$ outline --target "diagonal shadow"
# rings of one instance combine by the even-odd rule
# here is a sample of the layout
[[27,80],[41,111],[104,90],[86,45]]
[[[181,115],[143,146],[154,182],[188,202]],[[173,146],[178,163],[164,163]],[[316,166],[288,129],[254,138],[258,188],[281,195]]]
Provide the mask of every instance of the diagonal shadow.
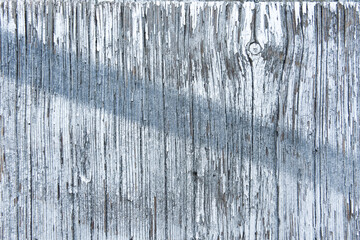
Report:
[[[146,89],[147,99],[152,102],[148,104],[157,112],[163,112],[162,99],[164,95],[166,99],[166,107],[172,115],[175,109],[179,109],[179,103],[190,111],[191,107],[203,115],[205,120],[209,115],[228,126],[230,121],[235,121],[241,114],[241,118],[238,122],[242,128],[236,130],[249,129],[254,129],[255,132],[261,130],[262,134],[273,137],[275,145],[280,131],[283,135],[291,137],[288,144],[292,145],[296,144],[296,148],[305,152],[312,151],[317,152],[312,142],[307,139],[301,138],[297,133],[292,130],[286,129],[280,126],[277,130],[275,124],[269,127],[260,119],[252,119],[249,113],[236,114],[237,109],[228,109],[225,113],[224,108],[224,104],[213,102],[209,103],[209,99],[187,93],[180,92],[176,89],[171,87],[165,88],[157,83],[139,79],[132,73],[120,73],[119,69],[116,69],[111,66],[100,65],[88,70],[92,72],[85,79],[81,74],[75,79],[78,83],[71,82],[77,72],[89,68],[89,59],[77,59],[70,61],[76,64],[63,69],[53,64],[48,77],[40,79],[17,77],[15,72],[8,72],[9,78],[14,81],[18,81],[18,84],[25,84],[39,91],[44,91],[51,94],[58,95],[79,103],[102,109],[111,114],[119,115],[132,121],[137,122],[142,125],[147,125],[162,132],[166,126],[162,120],[156,121],[141,114],[144,107],[140,104],[133,104],[133,102],[140,101],[143,97],[144,89]],[[29,48],[28,56],[34,58],[29,60],[27,64],[40,62],[44,59],[49,60],[57,59],[58,63],[69,59],[75,54],[61,51],[54,52],[51,46],[45,44],[39,39],[32,38],[31,41],[32,48]],[[14,34],[1,30],[1,41],[9,41],[8,49],[16,49],[21,54]],[[220,149],[226,148],[226,140],[224,134],[220,134],[213,138],[210,137],[209,145],[213,148]],[[95,95],[110,87],[114,89],[114,95],[101,98]],[[337,150],[328,146],[324,146],[327,151],[327,157],[333,158],[337,158],[339,154]],[[175,135],[179,134],[178,129],[167,127],[166,130]],[[260,163],[272,169],[275,162],[267,162]],[[191,139],[191,131],[184,131],[183,137]],[[56,75],[69,81],[55,81],[58,79],[51,79]],[[248,152],[242,152],[243,157],[251,159],[249,150]],[[115,105],[119,105],[123,107],[123,111],[117,111]],[[24,36],[18,36],[21,43],[25,42]],[[1,63],[4,69],[12,63]],[[91,75],[97,77],[100,82],[89,78]],[[238,150],[234,149],[233,156],[239,156]],[[302,164],[295,166],[296,169],[302,168]],[[233,133],[233,135],[242,135],[242,132]],[[6,72],[2,69],[2,75],[5,76]],[[196,145],[207,143],[195,142]],[[38,62],[33,60],[38,58]],[[80,66],[81,70],[76,68]],[[79,84],[76,86],[71,84]]]
[[[286,140],[291,145],[296,144],[296,148],[306,152],[310,151],[317,152],[312,142],[299,136],[295,131],[281,127],[277,130],[275,124],[269,127],[260,119],[252,119],[249,113],[236,114],[237,109],[228,109],[225,113],[224,104],[213,102],[209,103],[209,99],[183,92],[179,92],[176,88],[170,87],[165,88],[157,83],[138,78],[132,73],[123,73],[111,66],[98,65],[89,70],[89,59],[71,59],[75,54],[61,51],[54,52],[53,48],[39,39],[31,38],[31,47],[28,51],[28,57],[32,57],[27,64],[34,63],[41,63],[44,59],[53,61],[48,77],[40,79],[17,77],[15,72],[2,72],[3,76],[9,75],[9,79],[30,86],[38,91],[44,91],[51,94],[58,95],[85,105],[102,109],[111,114],[119,115],[128,119],[161,131],[165,130],[174,135],[179,135],[179,129],[166,126],[162,120],[157,121],[142,114],[143,106],[133,102],[140,102],[143,98],[145,88],[149,105],[154,111],[159,113],[163,112],[162,100],[165,96],[166,108],[171,113],[169,118],[173,117],[174,110],[179,108],[179,104],[187,109],[189,116],[191,107],[203,115],[202,121],[210,116],[229,126],[229,120],[238,122],[242,129],[236,129],[240,132],[231,133],[241,135],[243,129],[259,131],[264,135],[274,137],[274,146],[280,132],[291,139]],[[213,148],[220,150],[226,148],[226,135],[220,132],[216,137],[210,137],[208,142],[195,142],[195,145],[209,144]],[[21,54],[14,34],[1,30],[1,41],[9,42],[8,49],[16,49]],[[337,150],[328,146],[322,146],[326,149],[328,158],[336,158],[339,154]],[[59,62],[70,60],[73,65],[60,70],[53,62]],[[113,96],[98,97],[97,94],[104,92],[104,88],[114,88]],[[269,168],[273,168],[276,160],[259,163]],[[192,139],[192,130],[184,130],[184,138]],[[81,70],[88,69],[91,73],[85,78],[77,71]],[[251,159],[251,151],[242,152],[242,157]],[[233,149],[233,155],[240,157],[238,149]],[[66,81],[57,81],[53,77],[57,75]],[[18,36],[22,45],[25,41],[24,36]],[[301,169],[303,163],[299,163],[294,169]],[[2,64],[4,70],[12,62]],[[90,80],[90,75],[95,76],[98,81]],[[117,111],[116,106],[122,106],[122,111]],[[79,75],[75,79],[74,74]],[[241,119],[236,121],[240,115]],[[77,83],[71,82],[75,80]]]

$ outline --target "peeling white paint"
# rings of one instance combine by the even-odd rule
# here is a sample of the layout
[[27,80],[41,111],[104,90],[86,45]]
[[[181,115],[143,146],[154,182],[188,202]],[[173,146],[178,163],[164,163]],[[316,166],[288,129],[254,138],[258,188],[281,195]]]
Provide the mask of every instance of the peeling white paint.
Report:
[[[359,13],[357,3],[346,3],[344,11],[338,4],[294,3],[154,2],[118,3],[110,1],[93,4],[55,3],[52,12],[47,2],[17,3],[17,25],[11,10],[11,3],[3,2],[0,8],[1,43],[0,96],[0,211],[0,238],[99,239],[159,239],[182,238],[215,239],[219,238],[272,239],[354,238],[358,237],[359,205],[359,137],[357,131],[359,101],[357,31],[355,26]],[[260,52],[252,55],[248,48],[250,40],[260,44]],[[335,14],[349,14],[346,19],[353,19],[346,25],[343,17],[325,18]],[[318,32],[319,15],[327,34]],[[301,35],[292,27],[303,27]]]

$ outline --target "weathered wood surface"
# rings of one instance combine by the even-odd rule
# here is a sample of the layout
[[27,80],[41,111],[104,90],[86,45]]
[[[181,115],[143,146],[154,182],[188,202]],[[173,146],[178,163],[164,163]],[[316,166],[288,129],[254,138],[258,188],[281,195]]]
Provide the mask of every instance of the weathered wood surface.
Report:
[[360,66],[360,3],[264,3],[206,2],[116,3],[20,2],[2,1],[0,7],[0,62],[0,239],[316,239],[360,239],[360,233],[360,140]]

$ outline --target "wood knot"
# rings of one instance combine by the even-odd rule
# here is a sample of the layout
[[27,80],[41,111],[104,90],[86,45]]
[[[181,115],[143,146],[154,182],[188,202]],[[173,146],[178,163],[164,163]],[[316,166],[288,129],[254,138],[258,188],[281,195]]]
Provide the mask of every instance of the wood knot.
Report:
[[255,42],[250,42],[248,45],[247,49],[250,54],[254,55],[258,55],[262,50],[261,45],[259,43]]

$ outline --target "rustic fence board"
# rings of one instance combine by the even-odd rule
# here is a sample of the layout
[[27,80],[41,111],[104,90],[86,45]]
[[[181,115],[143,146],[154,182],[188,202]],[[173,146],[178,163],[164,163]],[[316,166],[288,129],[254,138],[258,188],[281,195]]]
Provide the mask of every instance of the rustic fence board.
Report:
[[358,3],[326,3],[178,2],[109,2],[93,3],[82,1],[72,3],[64,1],[27,2],[0,1],[0,239],[323,239],[360,239],[360,157],[359,153],[360,89],[360,20]]

